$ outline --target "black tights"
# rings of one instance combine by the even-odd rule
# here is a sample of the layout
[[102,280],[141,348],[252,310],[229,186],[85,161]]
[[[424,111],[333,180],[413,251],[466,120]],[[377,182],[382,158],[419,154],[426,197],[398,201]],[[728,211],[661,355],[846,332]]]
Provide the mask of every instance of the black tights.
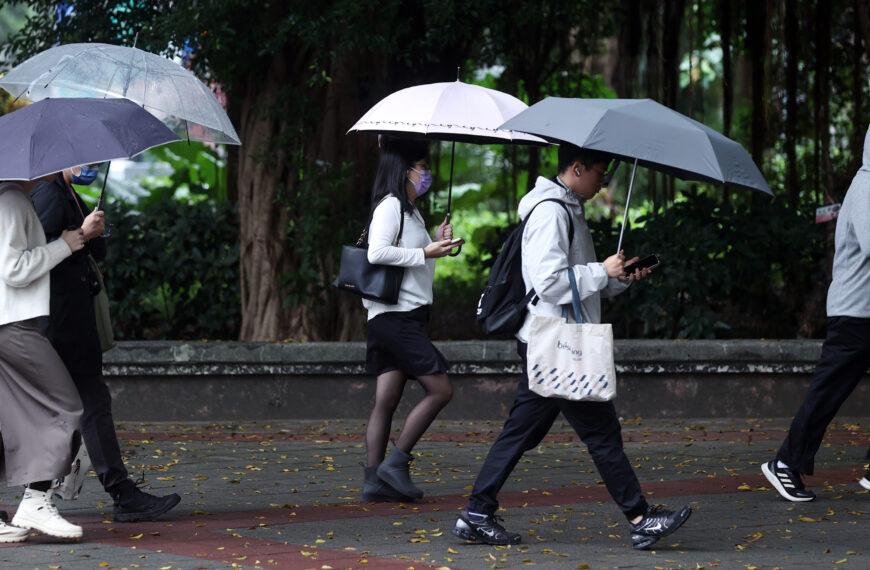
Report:
[[[407,379],[404,373],[398,369],[377,376],[375,403],[368,424],[366,434],[367,466],[377,466],[383,461],[385,454],[393,416],[401,398]],[[410,412],[396,443],[397,447],[408,454],[444,406],[445,407],[452,397],[452,387],[446,373],[437,374],[421,376],[417,378],[426,392],[425,396]]]

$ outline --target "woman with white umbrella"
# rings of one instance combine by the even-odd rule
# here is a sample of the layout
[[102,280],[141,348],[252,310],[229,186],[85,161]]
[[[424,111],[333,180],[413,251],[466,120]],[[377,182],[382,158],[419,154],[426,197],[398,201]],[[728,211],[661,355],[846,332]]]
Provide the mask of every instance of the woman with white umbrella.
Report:
[[0,181],[0,425],[4,454],[0,462],[5,471],[8,485],[28,485],[10,526],[0,521],[0,542],[19,542],[27,539],[31,528],[62,539],[82,537],[82,528],[67,521],[59,514],[52,501],[51,482],[66,474],[81,440],[79,429],[82,407],[78,393],[63,363],[39,329],[37,318],[49,314],[49,272],[56,265],[84,246],[83,229],[65,230],[60,239],[48,244],[29,196],[30,191],[36,185],[36,181]]
[[[375,402],[366,431],[367,460],[363,498],[373,501],[400,501],[421,498],[423,494],[410,479],[411,450],[438,414],[452,397],[452,388],[447,375],[449,363],[431,342],[423,329],[429,318],[429,308],[432,303],[435,259],[448,255],[463,240],[453,240],[453,228],[447,219],[435,230],[433,242],[414,203],[430,189],[432,177],[428,162],[428,142],[382,136],[380,140],[380,158],[372,194],[373,211],[369,232],[368,258],[370,263],[405,267],[397,304],[391,305],[369,300],[362,301],[368,312],[367,372],[378,375]],[[389,455],[384,459],[393,416],[409,377],[417,378],[427,394],[411,411]]]

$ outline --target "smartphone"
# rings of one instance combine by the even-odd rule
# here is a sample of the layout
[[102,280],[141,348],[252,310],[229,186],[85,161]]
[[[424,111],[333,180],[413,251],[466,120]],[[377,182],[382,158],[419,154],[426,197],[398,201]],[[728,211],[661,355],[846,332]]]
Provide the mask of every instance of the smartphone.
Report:
[[656,254],[651,254],[640,259],[636,262],[632,264],[624,266],[624,271],[626,277],[634,273],[638,269],[646,269],[644,268],[652,269],[656,267],[660,264],[660,260]]
[[451,240],[451,244],[457,244],[464,243],[464,239],[460,238],[455,238]]

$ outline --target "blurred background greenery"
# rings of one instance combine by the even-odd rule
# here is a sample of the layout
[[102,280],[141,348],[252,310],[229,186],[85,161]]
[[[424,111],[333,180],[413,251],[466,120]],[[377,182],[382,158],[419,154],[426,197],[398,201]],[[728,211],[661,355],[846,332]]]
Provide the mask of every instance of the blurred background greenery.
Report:
[[[343,133],[367,108],[392,91],[413,84],[452,80],[460,66],[462,80],[506,91],[532,103],[550,95],[569,97],[652,97],[743,143],[776,193],[775,199],[723,186],[687,183],[640,168],[635,184],[624,247],[629,255],[659,254],[663,263],[652,277],[603,307],[619,338],[819,337],[825,333],[824,301],[830,274],[834,224],[813,224],[814,208],[840,201],[859,163],[870,104],[867,94],[870,23],[867,0],[802,0],[785,3],[739,3],[732,0],[591,2],[560,0],[446,3],[435,0],[411,0],[251,3],[240,0],[97,2],[6,2],[0,9],[0,64],[10,65],[57,42],[100,41],[131,44],[135,34],[142,49],[182,57],[206,82],[218,82],[228,97],[228,111],[245,143],[240,150],[179,143],[149,152],[140,160],[140,179],[110,178],[107,215],[114,226],[106,268],[114,320],[121,338],[350,340],[363,338],[365,316],[357,300],[339,295],[330,287],[340,244],[354,242],[367,218],[368,196],[377,159],[374,136]],[[430,332],[437,339],[480,338],[473,314],[493,257],[516,220],[516,204],[538,176],[555,172],[555,150],[457,144],[452,209],[455,234],[466,239],[461,256],[438,261]],[[631,168],[623,164],[610,187],[588,205],[588,214],[600,257],[615,250]],[[444,143],[431,147],[437,184],[421,208],[433,228],[444,218],[450,147]],[[252,291],[250,274],[271,272],[275,289]],[[268,258],[246,266],[262,250],[256,228],[269,232]],[[278,324],[258,330],[256,320],[280,312]],[[8,112],[18,105],[0,92],[0,110]],[[81,191],[95,201],[100,182]],[[264,196],[255,207],[246,196],[253,192]]]

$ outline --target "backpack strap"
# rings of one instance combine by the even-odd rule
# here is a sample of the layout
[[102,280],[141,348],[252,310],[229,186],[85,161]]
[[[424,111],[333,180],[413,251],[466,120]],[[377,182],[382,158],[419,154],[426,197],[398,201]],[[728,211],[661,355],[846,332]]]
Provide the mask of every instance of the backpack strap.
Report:
[[564,201],[554,198],[549,198],[542,200],[533,206],[526,217],[523,221],[523,227],[530,218],[533,211],[541,204],[545,202],[555,202],[561,205],[568,216],[569,228],[569,246],[573,242],[574,232],[574,226],[570,211],[567,205]]
[[[570,211],[566,203],[561,200],[553,198],[547,198],[534,205],[522,223],[523,229],[537,206],[544,202],[555,202],[561,205],[568,216],[569,228],[569,248],[573,241],[574,233],[574,226]],[[534,305],[536,305],[539,299],[533,288],[523,299],[521,306],[525,306],[530,302]]]

